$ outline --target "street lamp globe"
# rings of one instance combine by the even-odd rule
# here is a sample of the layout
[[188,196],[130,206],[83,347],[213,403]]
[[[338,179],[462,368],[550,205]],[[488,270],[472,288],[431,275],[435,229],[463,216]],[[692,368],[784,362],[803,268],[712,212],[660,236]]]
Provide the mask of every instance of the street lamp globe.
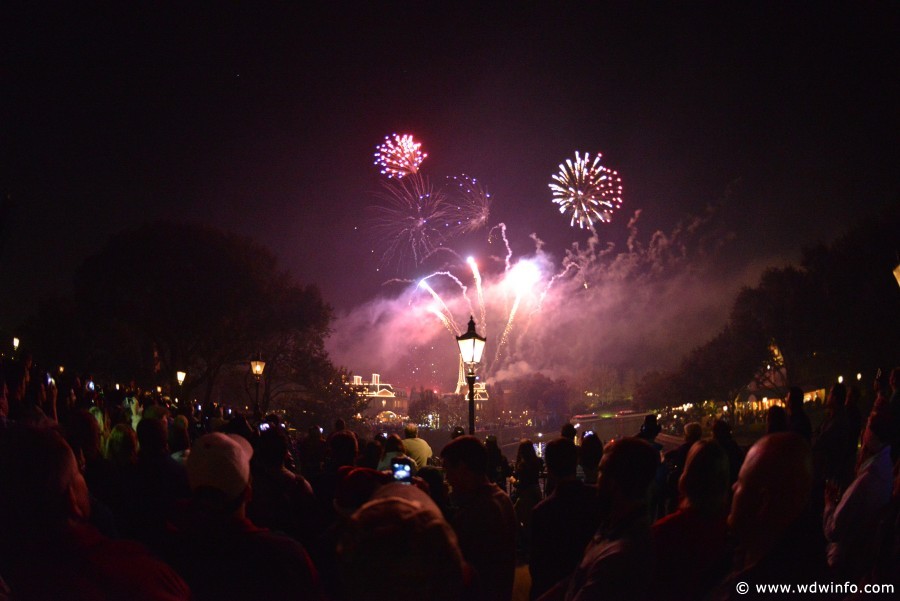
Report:
[[252,374],[257,378],[260,378],[263,374],[265,366],[265,361],[258,359],[250,362]]
[[472,315],[468,324],[468,329],[465,334],[456,337],[463,362],[468,366],[480,363],[483,355],[486,339],[478,334],[475,329],[474,317]]
[[466,367],[466,380],[468,387],[468,407],[469,435],[475,435],[475,393],[474,389],[476,378],[475,371],[477,366],[481,361],[486,341],[485,337],[479,335],[475,329],[474,317],[470,316],[467,332],[457,338],[462,361]]
[[184,381],[186,377],[186,372],[182,371],[177,371],[176,374],[176,378],[179,385],[179,386],[183,385]]

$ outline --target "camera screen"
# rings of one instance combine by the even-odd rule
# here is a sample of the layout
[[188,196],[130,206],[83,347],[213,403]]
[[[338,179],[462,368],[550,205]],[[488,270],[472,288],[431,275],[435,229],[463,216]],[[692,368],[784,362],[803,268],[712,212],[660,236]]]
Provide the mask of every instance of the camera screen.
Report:
[[407,483],[411,481],[411,470],[410,466],[404,463],[393,463],[392,465],[394,480]]

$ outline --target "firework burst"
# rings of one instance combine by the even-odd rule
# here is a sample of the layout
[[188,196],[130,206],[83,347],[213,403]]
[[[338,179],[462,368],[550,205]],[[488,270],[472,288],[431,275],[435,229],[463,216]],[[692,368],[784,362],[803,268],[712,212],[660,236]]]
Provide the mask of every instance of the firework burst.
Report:
[[558,204],[561,214],[569,213],[571,217],[570,225],[574,226],[577,221],[580,228],[594,229],[594,222],[609,222],[613,212],[622,205],[622,187],[621,180],[616,171],[611,170],[602,165],[600,152],[592,161],[588,152],[583,157],[577,151],[574,162],[570,159],[559,165],[560,172],[552,177],[552,181],[549,186],[553,194],[553,202]]
[[382,266],[394,263],[400,268],[409,263],[415,266],[441,246],[447,237],[449,224],[452,220],[453,208],[447,203],[445,193],[433,186],[427,178],[417,174],[406,178],[383,181],[383,189],[379,195],[384,204],[373,207],[372,231],[381,246],[385,249],[382,255]]
[[455,233],[463,234],[476,231],[486,226],[489,218],[492,199],[490,194],[480,181],[473,177],[464,174],[451,177],[455,191],[454,199],[456,203],[456,218],[453,228]]
[[376,147],[374,164],[381,167],[381,173],[385,175],[390,179],[395,178],[400,179],[407,175],[416,174],[420,165],[427,155],[421,151],[421,143],[416,142],[410,134],[399,135],[395,133],[385,137],[384,142]]

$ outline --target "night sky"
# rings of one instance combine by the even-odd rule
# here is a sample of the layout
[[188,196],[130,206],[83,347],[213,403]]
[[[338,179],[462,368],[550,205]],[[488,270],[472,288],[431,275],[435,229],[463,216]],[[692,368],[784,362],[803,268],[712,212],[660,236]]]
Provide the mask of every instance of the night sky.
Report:
[[[413,312],[416,295],[393,278],[416,280],[439,268],[465,274],[442,258],[414,269],[379,266],[383,251],[369,226],[382,177],[371,159],[376,145],[393,132],[413,134],[429,155],[421,168],[435,181],[463,173],[479,177],[494,196],[490,225],[504,222],[514,257],[535,256],[537,236],[545,281],[560,270],[564,251],[576,242],[584,250],[590,233],[572,227],[550,201],[549,178],[576,151],[598,153],[623,177],[625,202],[610,224],[597,227],[597,248],[627,249],[630,234],[649,252],[653,231],[673,241],[702,215],[707,240],[690,242],[679,265],[640,290],[632,275],[619,280],[632,289],[586,298],[577,319],[548,297],[541,308],[534,297],[505,360],[495,359],[493,373],[540,370],[572,378],[572,370],[528,353],[553,327],[576,337],[579,326],[610,342],[584,350],[585,363],[644,369],[663,366],[722,324],[738,287],[754,283],[763,267],[798,260],[802,246],[839,236],[854,221],[900,199],[898,152],[900,100],[900,4],[895,2],[529,3],[476,4],[387,1],[362,3],[301,3],[262,8],[258,4],[124,3],[96,8],[6,9],[3,21],[3,192],[13,200],[7,245],[0,250],[0,330],[12,330],[47,293],[69,291],[73,271],[112,234],[150,219],[197,220],[247,235],[269,246],[299,282],[317,284],[339,316],[329,348],[336,360],[360,374],[381,371],[401,384],[452,385],[456,378],[452,359],[433,369],[355,346],[363,331],[403,321],[411,328],[437,328],[410,345],[453,347],[447,330]],[[488,228],[449,243],[459,254],[483,257],[486,280],[503,273],[499,242],[487,245]],[[621,271],[607,266],[580,289],[612,282]],[[491,333],[499,335],[510,300],[499,301]],[[457,321],[465,325],[467,308],[450,304]],[[666,302],[642,292],[664,290]],[[661,313],[690,296],[675,314]],[[709,237],[723,242],[711,252]]]

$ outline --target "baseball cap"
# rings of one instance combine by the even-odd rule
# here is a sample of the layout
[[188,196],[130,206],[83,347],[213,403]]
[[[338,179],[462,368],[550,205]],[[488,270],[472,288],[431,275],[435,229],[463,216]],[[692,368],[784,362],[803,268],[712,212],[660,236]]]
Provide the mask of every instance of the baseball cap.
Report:
[[254,451],[249,442],[238,434],[210,433],[203,436],[194,442],[186,463],[186,468],[190,485],[192,490],[202,487],[210,487],[221,491],[230,499],[235,498],[243,492],[250,482],[250,459]]

